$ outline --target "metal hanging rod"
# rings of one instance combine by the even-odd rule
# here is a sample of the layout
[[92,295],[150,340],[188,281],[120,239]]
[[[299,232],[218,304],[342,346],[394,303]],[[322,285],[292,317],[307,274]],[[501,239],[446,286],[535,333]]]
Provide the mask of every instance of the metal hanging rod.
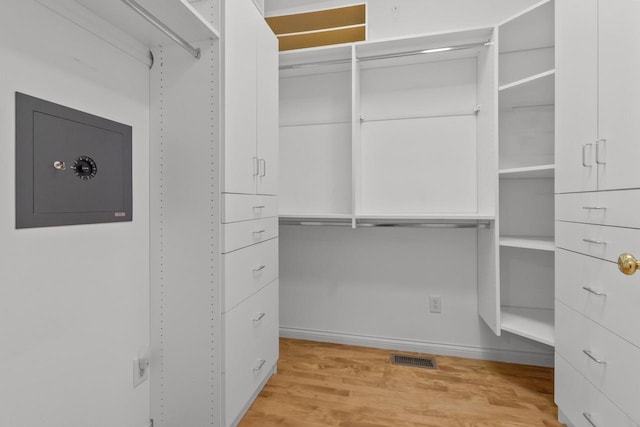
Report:
[[[488,46],[492,43],[488,41],[486,42],[482,42],[436,48],[418,50],[388,54],[374,55],[356,59],[361,62],[410,56],[422,55],[426,54],[447,52],[461,50],[476,48],[477,47]],[[350,57],[346,59],[337,59],[316,61],[299,64],[292,64],[279,66],[280,70],[293,69],[300,69],[331,65],[345,64],[353,62]]]
[[547,103],[549,104],[544,104],[524,105],[517,105],[510,108],[514,110],[521,109],[527,109],[542,108],[546,108],[555,107],[555,104],[551,103]]
[[166,25],[134,0],[121,0],[128,6],[154,26],[190,53],[197,59],[200,59],[201,52],[199,48],[195,48]]
[[[490,228],[490,221],[462,222],[449,221],[447,222],[373,222],[356,220],[355,227],[365,227],[370,228],[374,227],[393,228],[426,228],[449,229],[485,229]],[[317,226],[353,227],[351,220],[339,221],[318,221],[287,219],[280,218],[280,224],[285,225]]]
[[470,111],[466,111],[446,113],[415,115],[398,116],[380,117],[367,118],[361,115],[360,121],[361,123],[372,122],[393,121],[400,120],[422,119],[439,118],[454,117],[471,116],[475,116],[481,111],[479,106],[474,109]]

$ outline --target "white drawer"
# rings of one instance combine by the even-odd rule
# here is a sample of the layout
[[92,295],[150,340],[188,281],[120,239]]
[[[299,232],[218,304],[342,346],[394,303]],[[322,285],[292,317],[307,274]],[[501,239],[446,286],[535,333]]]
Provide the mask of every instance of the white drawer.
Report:
[[616,264],[610,262],[564,250],[558,249],[555,254],[555,278],[556,298],[581,313],[638,346],[640,346],[640,303],[640,273],[633,276],[626,276],[619,272]]
[[[640,422],[640,407],[639,403],[640,385],[640,349],[600,326],[558,301],[556,305],[556,352],[564,358],[604,394],[636,422]],[[584,351],[589,352],[591,356],[587,355]]]
[[640,190],[623,190],[619,191],[612,191],[564,194],[556,195],[555,202],[557,220],[617,226],[640,228],[640,217],[637,213],[640,209]]
[[274,238],[278,236],[278,229],[279,225],[277,216],[272,218],[268,218],[249,221],[238,222],[227,224],[223,224],[222,228],[223,234],[223,248],[222,252],[226,253]]
[[[640,427],[635,423],[591,384],[565,360],[556,353],[555,362],[555,401],[559,408],[569,419],[574,427],[629,427]],[[586,418],[591,418],[591,424]]]
[[627,252],[640,254],[640,230],[625,228],[557,221],[556,224],[556,247],[565,249],[616,262],[620,254]]
[[225,336],[225,404],[227,425],[238,417],[276,363],[278,358],[278,323],[278,282],[277,279],[223,316]]
[[278,217],[278,198],[273,196],[234,194],[223,194],[223,214],[222,223],[228,223],[263,218],[274,217]]
[[236,251],[228,253],[223,255],[224,293],[224,301],[223,312],[227,312],[248,297],[278,277],[279,266],[278,259],[278,240],[277,238]]

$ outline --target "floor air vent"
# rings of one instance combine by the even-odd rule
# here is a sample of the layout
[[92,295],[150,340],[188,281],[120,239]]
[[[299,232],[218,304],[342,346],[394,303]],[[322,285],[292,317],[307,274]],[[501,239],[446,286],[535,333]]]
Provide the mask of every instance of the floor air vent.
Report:
[[436,362],[434,358],[425,357],[407,356],[409,355],[391,354],[391,363],[395,365],[418,367],[428,369],[438,369]]

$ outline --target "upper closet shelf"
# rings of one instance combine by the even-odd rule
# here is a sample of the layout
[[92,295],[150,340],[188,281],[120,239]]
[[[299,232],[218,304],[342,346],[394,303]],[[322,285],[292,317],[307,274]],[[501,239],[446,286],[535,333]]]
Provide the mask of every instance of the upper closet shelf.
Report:
[[47,0],[37,0],[46,6],[66,16],[74,15],[70,18],[75,21],[79,18],[89,19],[87,15],[87,11],[96,15],[103,20],[119,29],[138,42],[150,49],[171,43],[186,44],[207,40],[214,40],[219,38],[219,31],[207,20],[186,0]]
[[515,110],[523,108],[544,107],[554,106],[555,100],[555,78],[554,80],[555,70],[550,70],[503,86],[499,87],[499,104],[501,110],[510,109]]
[[519,179],[542,178],[554,178],[555,172],[555,164],[550,164],[548,165],[544,165],[503,169],[499,170],[500,178],[503,179]]

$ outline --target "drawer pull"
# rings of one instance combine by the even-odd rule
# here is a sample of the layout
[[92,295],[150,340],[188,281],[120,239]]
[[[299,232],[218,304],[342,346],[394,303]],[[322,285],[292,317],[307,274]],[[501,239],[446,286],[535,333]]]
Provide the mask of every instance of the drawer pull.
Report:
[[589,243],[602,245],[606,245],[608,243],[605,241],[601,241],[592,239],[582,238],[583,242]]
[[591,352],[592,351],[584,350],[583,349],[583,353],[589,357],[590,359],[599,364],[606,364],[607,362],[596,358]]
[[263,229],[262,230],[258,230],[253,232],[252,234],[255,235],[264,233],[267,230]]
[[253,272],[259,272],[266,268],[266,266],[264,265],[262,265],[256,269],[253,269]]
[[583,414],[584,418],[588,421],[591,426],[596,427],[598,427],[597,426],[593,420],[592,421],[591,414],[587,413],[588,412],[583,412]]
[[607,294],[605,293],[599,292],[589,287],[583,286],[582,289],[592,294],[599,296],[607,296]]
[[633,275],[640,267],[640,262],[633,255],[626,253],[619,255],[618,262],[618,267],[621,272],[626,275]]
[[606,207],[596,206],[583,206],[582,209],[587,210],[604,210],[608,209]]
[[266,362],[266,360],[262,359],[260,359],[258,364],[257,366],[253,368],[254,373],[257,373],[261,371],[264,366]]
[[261,206],[253,206],[253,208],[254,210],[263,209],[267,206],[263,205],[259,205]]
[[260,313],[259,313],[257,317],[252,320],[254,321],[252,322],[257,323],[263,320],[263,319],[266,315],[266,313],[262,312]]

